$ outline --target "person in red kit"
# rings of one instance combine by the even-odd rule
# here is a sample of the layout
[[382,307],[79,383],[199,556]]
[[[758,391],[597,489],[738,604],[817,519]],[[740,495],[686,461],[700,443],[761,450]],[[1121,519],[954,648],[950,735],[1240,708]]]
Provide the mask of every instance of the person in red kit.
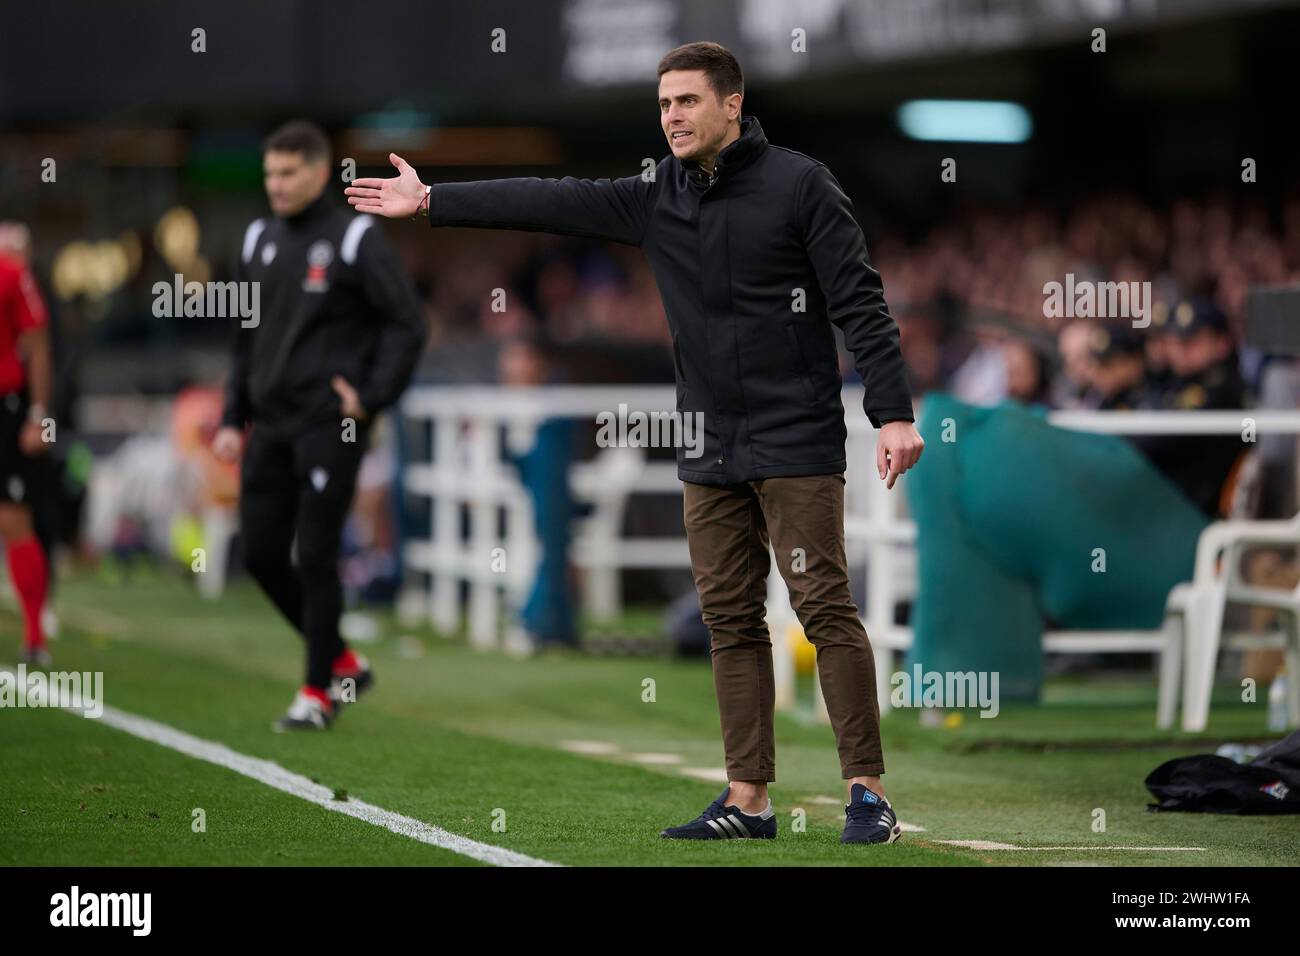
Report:
[[24,663],[47,669],[51,662],[41,625],[41,612],[47,593],[48,571],[45,553],[34,532],[32,515],[28,500],[32,487],[30,460],[45,452],[54,435],[47,413],[51,396],[51,367],[46,308],[25,260],[26,228],[16,223],[0,223],[0,532],[9,572],[24,615]]

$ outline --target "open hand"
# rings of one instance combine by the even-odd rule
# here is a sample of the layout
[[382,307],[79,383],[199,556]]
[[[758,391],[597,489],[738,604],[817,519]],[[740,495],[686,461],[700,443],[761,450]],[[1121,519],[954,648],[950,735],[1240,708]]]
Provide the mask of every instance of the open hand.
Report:
[[415,214],[424,198],[425,189],[414,169],[395,153],[389,153],[389,160],[399,173],[397,177],[385,179],[375,178],[359,178],[344,190],[350,204],[360,212],[377,214],[389,218],[409,218]]

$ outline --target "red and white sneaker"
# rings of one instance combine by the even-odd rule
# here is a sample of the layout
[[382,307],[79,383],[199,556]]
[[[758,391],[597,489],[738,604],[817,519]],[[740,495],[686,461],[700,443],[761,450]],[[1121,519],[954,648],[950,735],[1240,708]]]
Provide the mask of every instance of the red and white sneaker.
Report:
[[328,696],[336,708],[346,704],[353,703],[374,684],[374,676],[367,659],[348,648],[332,664],[332,678]]
[[335,706],[325,693],[315,688],[303,687],[295,697],[287,713],[273,724],[273,729],[278,732],[286,732],[300,730],[324,730],[329,728],[334,719],[336,711]]

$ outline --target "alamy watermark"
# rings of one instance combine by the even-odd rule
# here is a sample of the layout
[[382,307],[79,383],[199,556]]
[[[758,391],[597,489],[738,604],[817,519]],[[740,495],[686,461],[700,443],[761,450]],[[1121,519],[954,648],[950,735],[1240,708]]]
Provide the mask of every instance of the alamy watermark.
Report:
[[1073,273],[1066,273],[1065,282],[1049,281],[1043,285],[1043,315],[1047,318],[1131,318],[1133,328],[1146,328],[1151,322],[1152,286],[1150,281],[1108,282],[1096,282],[1089,280],[1076,280]]
[[81,711],[85,718],[100,718],[103,713],[103,672],[51,672],[33,671],[29,673],[25,664],[19,664],[16,671],[0,670],[0,708],[57,708]]
[[131,929],[134,936],[148,936],[151,931],[151,914],[152,894],[148,892],[94,893],[81,891],[79,885],[72,885],[68,893],[57,893],[51,896],[50,925],[54,927],[122,927]]
[[220,318],[240,318],[242,328],[256,328],[260,322],[260,283],[256,281],[201,282],[195,281],[185,282],[183,275],[177,273],[172,283],[160,280],[151,287],[154,295],[153,316],[160,318],[197,317]]
[[703,453],[704,429],[704,412],[630,411],[626,403],[619,403],[617,412],[603,411],[596,415],[597,432],[596,443],[600,448],[617,447],[684,447],[686,458],[700,458]]
[[894,688],[890,695],[891,705],[896,708],[951,708],[980,707],[980,718],[994,718],[999,712],[999,672],[956,672],[922,671],[921,664],[915,664],[911,673],[904,671],[894,672],[890,681]]

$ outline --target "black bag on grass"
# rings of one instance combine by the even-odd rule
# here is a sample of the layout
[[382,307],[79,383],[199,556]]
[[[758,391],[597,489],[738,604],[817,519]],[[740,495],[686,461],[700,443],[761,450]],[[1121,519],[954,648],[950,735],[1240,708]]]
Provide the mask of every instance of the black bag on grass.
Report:
[[1253,761],[1243,764],[1215,755],[1198,755],[1170,760],[1156,768],[1145,780],[1146,788],[1161,802],[1147,806],[1148,811],[1177,811],[1240,814],[1273,814],[1300,813],[1300,730],[1262,751]]

